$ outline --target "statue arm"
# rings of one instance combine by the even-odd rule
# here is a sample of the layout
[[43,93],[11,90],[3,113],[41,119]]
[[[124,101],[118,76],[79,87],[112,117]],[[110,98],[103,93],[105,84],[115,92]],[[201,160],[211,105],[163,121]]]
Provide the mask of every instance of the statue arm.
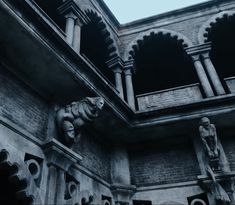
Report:
[[214,138],[215,142],[214,147],[216,151],[218,148],[218,142],[217,133],[215,125],[212,124],[212,126],[214,133]]

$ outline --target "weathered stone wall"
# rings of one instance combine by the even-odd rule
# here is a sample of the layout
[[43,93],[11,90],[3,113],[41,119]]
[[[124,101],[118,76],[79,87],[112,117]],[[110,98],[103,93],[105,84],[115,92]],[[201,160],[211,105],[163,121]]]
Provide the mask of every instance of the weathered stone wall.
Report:
[[4,117],[8,119],[39,139],[46,139],[46,134],[48,119],[48,105],[46,101],[41,97],[34,92],[34,91],[19,80],[2,66],[0,66],[0,116]]
[[99,140],[93,136],[92,136],[88,134],[82,136],[78,150],[79,154],[83,157],[81,164],[86,168],[103,179],[109,182],[110,182],[110,149],[106,143],[106,142]]
[[157,185],[166,184],[196,180],[196,176],[200,174],[198,163],[192,146],[190,143],[184,144],[160,145],[157,143],[151,143],[153,144],[138,145],[134,146],[129,150],[130,164],[130,168],[132,184],[139,186]]

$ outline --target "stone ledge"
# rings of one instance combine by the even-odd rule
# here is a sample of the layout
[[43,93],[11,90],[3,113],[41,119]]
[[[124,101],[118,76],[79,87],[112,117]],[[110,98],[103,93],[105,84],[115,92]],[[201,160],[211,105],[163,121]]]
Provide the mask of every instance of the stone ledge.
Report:
[[78,163],[82,160],[82,157],[78,154],[68,148],[58,141],[54,139],[52,139],[52,140],[44,144],[42,147],[47,158],[48,162],[48,164],[52,164],[66,171],[68,171],[68,170],[73,164]]

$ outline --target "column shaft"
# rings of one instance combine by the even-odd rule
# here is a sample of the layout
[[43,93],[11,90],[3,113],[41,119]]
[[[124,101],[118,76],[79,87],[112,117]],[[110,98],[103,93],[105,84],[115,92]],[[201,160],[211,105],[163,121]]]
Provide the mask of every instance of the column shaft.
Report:
[[111,164],[111,179],[113,184],[119,184],[130,185],[130,176],[129,165],[129,161],[128,154],[126,149],[121,147],[115,147],[113,150]]
[[73,41],[73,45],[74,49],[77,53],[80,53],[81,35],[81,23],[79,21],[81,20],[77,19],[76,22],[74,29]]
[[54,166],[50,164],[48,168],[48,176],[47,183],[46,200],[46,204],[55,204],[56,189],[57,181],[57,170],[55,166],[54,168]]
[[217,73],[215,69],[213,64],[212,63],[210,58],[209,57],[209,53],[206,53],[202,55],[203,57],[204,62],[206,70],[207,70],[209,77],[212,83],[214,88],[217,95],[223,95],[225,94],[225,90],[224,89]]
[[192,56],[194,63],[195,68],[199,79],[202,87],[205,93],[206,97],[210,97],[214,96],[214,94],[208,79],[205,71],[200,60],[199,55],[195,55],[197,56]]
[[128,104],[132,107],[131,108],[135,110],[135,101],[134,92],[132,80],[132,74],[130,69],[128,69],[124,71],[125,75],[126,91],[127,96],[127,100]]
[[66,35],[66,39],[69,44],[72,45],[73,41],[74,29],[75,24],[75,20],[74,17],[73,17],[69,15],[67,16],[66,17],[66,30],[65,28]]
[[123,98],[124,98],[123,90],[122,79],[122,70],[118,68],[116,69],[114,69],[115,80],[115,84],[116,88],[119,93],[122,99]]
[[64,170],[63,170],[59,168],[58,167],[57,174],[57,183],[56,198],[56,204],[64,204],[65,202],[64,198],[65,190],[65,175],[64,177],[65,173]]

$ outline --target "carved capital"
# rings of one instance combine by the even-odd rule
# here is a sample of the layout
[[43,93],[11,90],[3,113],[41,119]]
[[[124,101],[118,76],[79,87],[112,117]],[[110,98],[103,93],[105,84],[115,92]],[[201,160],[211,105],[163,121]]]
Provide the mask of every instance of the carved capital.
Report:
[[116,73],[120,74],[124,71],[119,67],[117,67],[113,69],[113,72]]
[[191,55],[191,57],[193,61],[193,62],[200,61],[200,55],[198,54],[194,55]]
[[203,59],[205,60],[206,59],[210,59],[210,57],[209,52],[206,52],[202,54]]
[[87,24],[89,21],[89,19],[79,7],[73,0],[66,0],[68,1],[64,1],[62,5],[58,8],[59,12],[65,16],[67,18],[72,18],[76,19],[78,18],[82,24]]
[[124,65],[123,61],[122,60],[119,56],[117,56],[111,59],[106,62],[107,66],[112,69],[115,70],[116,68],[123,69]]
[[132,185],[115,184],[112,184],[111,187],[111,191],[114,197],[114,200],[116,204],[129,204],[132,196],[133,196],[136,191],[136,187]]

